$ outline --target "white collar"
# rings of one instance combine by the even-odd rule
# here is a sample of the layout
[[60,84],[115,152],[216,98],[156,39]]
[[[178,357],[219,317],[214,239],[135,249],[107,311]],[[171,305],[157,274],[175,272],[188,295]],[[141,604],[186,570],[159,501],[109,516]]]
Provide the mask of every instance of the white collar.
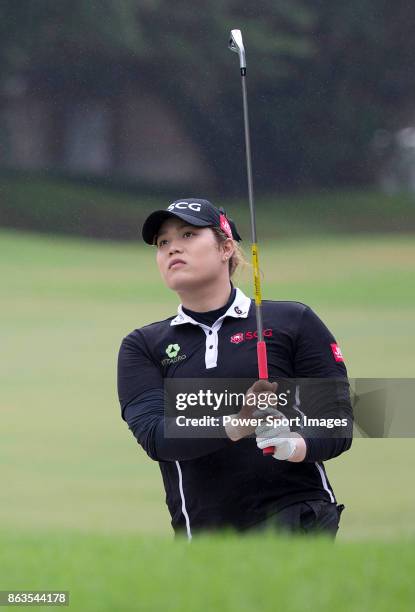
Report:
[[[247,318],[252,300],[244,294],[239,288],[236,288],[236,294],[234,300],[226,312],[215,322],[223,320],[227,315],[235,318]],[[171,321],[170,325],[173,326],[189,323],[196,325],[203,325],[196,321],[190,316],[183,312],[181,303],[178,307],[178,315]]]

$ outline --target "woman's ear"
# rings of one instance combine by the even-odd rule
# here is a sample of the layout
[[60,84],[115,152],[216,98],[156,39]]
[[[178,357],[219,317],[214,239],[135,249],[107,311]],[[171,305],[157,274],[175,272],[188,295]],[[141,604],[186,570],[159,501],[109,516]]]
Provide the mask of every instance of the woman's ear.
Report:
[[235,249],[234,248],[233,241],[230,239],[225,240],[221,245],[223,253],[223,261],[227,261],[231,258],[233,254]]

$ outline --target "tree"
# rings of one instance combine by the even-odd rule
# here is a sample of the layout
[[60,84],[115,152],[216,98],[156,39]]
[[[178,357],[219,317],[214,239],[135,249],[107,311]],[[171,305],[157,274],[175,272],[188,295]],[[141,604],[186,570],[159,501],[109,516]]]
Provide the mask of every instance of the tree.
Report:
[[122,95],[122,79],[143,81],[174,108],[196,143],[200,146],[222,189],[228,192],[245,189],[243,124],[240,85],[235,57],[226,50],[228,32],[233,26],[242,29],[248,52],[248,84],[256,188],[266,189],[365,182],[370,179],[369,148],[375,129],[397,126],[413,102],[415,92],[411,72],[415,57],[415,40],[410,30],[415,16],[415,6],[404,0],[351,0],[347,3],[335,0],[259,0],[255,4],[234,0],[210,0],[201,7],[190,5],[188,0],[133,0],[27,0],[23,3],[7,0],[0,0],[0,81],[15,73],[30,75],[33,85],[45,78],[57,89],[64,80],[74,89],[85,87],[95,89],[102,95]]

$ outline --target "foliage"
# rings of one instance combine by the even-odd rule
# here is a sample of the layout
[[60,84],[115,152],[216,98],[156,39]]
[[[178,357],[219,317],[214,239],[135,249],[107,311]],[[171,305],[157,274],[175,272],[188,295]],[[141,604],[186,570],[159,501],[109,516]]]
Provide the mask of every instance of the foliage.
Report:
[[166,0],[75,0],[70,3],[59,0],[27,0],[23,3],[0,0],[0,76],[6,84],[8,75],[29,74],[34,88],[43,80],[56,93],[64,88],[87,88],[102,96],[122,95],[127,82],[134,80],[153,90],[169,104],[202,150],[217,179],[217,186],[229,194],[245,190],[244,151],[241,96],[236,58],[226,51],[228,31],[235,26],[242,29],[247,47],[248,81],[255,174],[257,189],[368,182],[371,176],[370,147],[375,129],[392,128],[407,120],[415,92],[411,72],[415,57],[415,41],[410,29],[415,17],[415,8],[405,0],[352,0],[346,3],[335,0],[260,0],[254,4],[233,0],[210,0],[199,9],[185,0],[177,0],[173,5]]

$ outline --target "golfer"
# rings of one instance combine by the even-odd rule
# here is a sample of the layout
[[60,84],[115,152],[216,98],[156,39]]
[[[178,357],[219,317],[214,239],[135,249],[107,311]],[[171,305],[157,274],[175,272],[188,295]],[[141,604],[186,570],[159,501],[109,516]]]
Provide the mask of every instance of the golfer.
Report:
[[[298,302],[264,300],[262,309],[270,381],[256,381],[246,391],[246,396],[268,400],[277,395],[279,388],[278,379],[336,379],[335,396],[318,395],[318,411],[326,423],[335,421],[343,424],[342,433],[332,436],[316,434],[316,428],[305,426],[303,418],[307,398],[301,396],[301,384],[286,404],[286,408],[265,406],[262,412],[273,419],[255,419],[260,413],[257,404],[243,403],[231,423],[219,418],[214,435],[177,437],[167,435],[164,408],[164,381],[174,379],[246,379],[254,382],[258,377],[255,302],[232,284],[231,278],[244,259],[238,245],[241,239],[234,223],[223,210],[204,199],[184,198],[150,214],[142,227],[142,237],[147,244],[153,245],[160,274],[167,287],[176,292],[180,301],[177,315],[136,329],[123,339],[118,356],[118,391],[123,419],[149,457],[159,463],[174,531],[190,538],[196,533],[209,530],[230,529],[240,532],[273,528],[294,533],[324,533],[335,537],[344,505],[338,503],[322,463],[350,449],[352,438],[352,414],[345,363],[335,338],[310,307]],[[272,454],[264,455],[263,448],[273,447]],[[287,417],[296,414],[297,420]]]

